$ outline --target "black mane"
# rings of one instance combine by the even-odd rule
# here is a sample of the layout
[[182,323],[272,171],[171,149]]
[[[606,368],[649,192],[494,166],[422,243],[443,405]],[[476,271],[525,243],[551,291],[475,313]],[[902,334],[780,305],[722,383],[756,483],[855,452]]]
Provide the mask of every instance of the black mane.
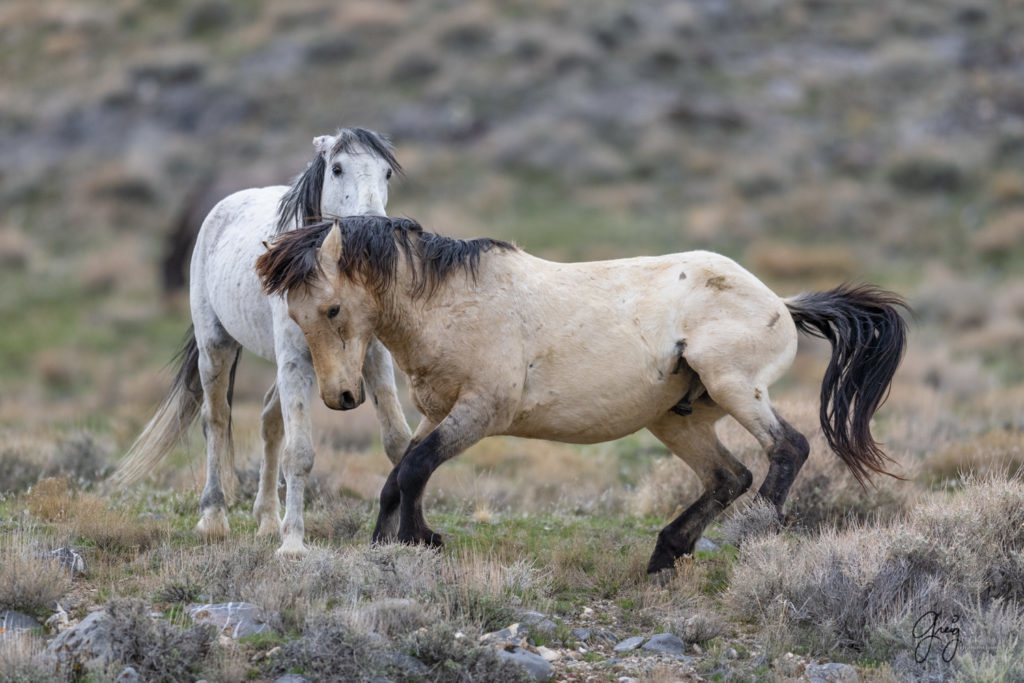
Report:
[[[317,153],[304,172],[297,176],[289,190],[283,195],[279,203],[278,212],[277,231],[281,232],[322,220],[321,196],[326,165],[323,154]],[[336,140],[331,150],[331,156],[344,152],[352,152],[359,147],[385,160],[394,173],[401,174],[402,168],[395,156],[393,147],[387,138],[375,132],[361,128],[339,129],[335,134]]]
[[485,238],[466,240],[451,238],[424,231],[418,223],[410,219],[372,216],[356,216],[318,223],[280,234],[256,262],[256,268],[266,294],[284,294],[296,287],[309,285],[320,273],[317,251],[335,223],[341,228],[343,245],[339,268],[343,276],[361,283],[379,295],[391,290],[397,276],[399,256],[404,255],[413,276],[412,296],[429,298],[448,277],[460,270],[475,280],[482,254],[493,249],[508,251],[518,250],[513,244],[500,240]]

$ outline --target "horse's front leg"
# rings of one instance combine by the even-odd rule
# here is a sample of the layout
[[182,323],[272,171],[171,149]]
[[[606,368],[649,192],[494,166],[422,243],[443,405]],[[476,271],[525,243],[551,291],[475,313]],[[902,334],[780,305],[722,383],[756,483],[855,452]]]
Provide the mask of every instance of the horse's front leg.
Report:
[[[372,537],[373,544],[395,540],[398,530],[398,515],[401,496],[397,480],[401,459],[393,468],[381,492],[380,501],[380,509],[377,522]],[[403,458],[429,435],[436,428],[436,424],[423,417],[404,454]]]
[[283,467],[286,485],[285,514],[281,526],[282,543],[277,553],[286,556],[299,556],[305,554],[303,512],[305,483],[314,463],[310,406],[315,375],[311,362],[298,352],[278,353],[277,385],[284,427]]
[[384,449],[391,463],[397,465],[410,446],[410,431],[398,398],[392,359],[390,353],[376,338],[372,337],[367,348],[362,374],[377,413]]
[[440,464],[457,455],[487,435],[491,430],[494,421],[495,407],[493,402],[476,395],[461,397],[443,421],[405,456],[398,467],[395,479],[400,496],[400,518],[397,538],[400,542],[414,544],[421,543],[436,547],[442,545],[441,537],[427,526],[422,509],[422,496],[429,477]]

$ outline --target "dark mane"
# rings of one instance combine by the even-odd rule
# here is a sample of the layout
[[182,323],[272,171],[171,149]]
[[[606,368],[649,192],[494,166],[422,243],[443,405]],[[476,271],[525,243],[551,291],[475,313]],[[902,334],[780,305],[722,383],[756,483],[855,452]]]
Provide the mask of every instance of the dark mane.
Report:
[[447,237],[424,231],[418,223],[410,219],[372,216],[356,216],[318,223],[280,234],[256,262],[256,269],[266,294],[284,294],[297,287],[307,287],[320,273],[317,251],[335,222],[340,226],[343,240],[342,254],[338,265],[343,276],[359,282],[380,296],[392,288],[398,273],[399,257],[404,255],[413,277],[412,296],[429,298],[445,280],[458,270],[475,280],[482,254],[491,250],[516,251],[516,247],[508,242],[487,238],[464,240]]
[[[323,155],[317,153],[303,173],[296,177],[288,191],[281,198],[278,209],[277,231],[281,232],[322,220],[321,196],[326,165]],[[331,151],[331,156],[344,152],[352,153],[360,148],[385,160],[394,173],[402,175],[402,168],[396,158],[390,141],[385,137],[375,132],[360,128],[338,129],[335,135],[336,139]]]

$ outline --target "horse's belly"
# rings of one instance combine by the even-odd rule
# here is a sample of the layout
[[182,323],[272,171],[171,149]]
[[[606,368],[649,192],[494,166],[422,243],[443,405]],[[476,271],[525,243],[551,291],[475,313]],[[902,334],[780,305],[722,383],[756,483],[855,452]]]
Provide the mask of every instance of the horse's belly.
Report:
[[655,384],[635,385],[628,391],[605,392],[568,392],[554,393],[546,399],[526,405],[515,417],[507,432],[511,435],[580,444],[605,442],[629,435],[645,427],[666,412],[683,397],[685,390],[680,381],[668,381]]

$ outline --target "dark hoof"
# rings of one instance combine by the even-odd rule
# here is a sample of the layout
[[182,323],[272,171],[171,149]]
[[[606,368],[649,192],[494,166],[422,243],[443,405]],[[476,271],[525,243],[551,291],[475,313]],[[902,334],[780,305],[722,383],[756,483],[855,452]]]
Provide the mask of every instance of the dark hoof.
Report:
[[400,532],[398,536],[398,541],[407,545],[421,545],[432,548],[443,548],[444,544],[441,535],[428,529],[418,533],[404,535]]

